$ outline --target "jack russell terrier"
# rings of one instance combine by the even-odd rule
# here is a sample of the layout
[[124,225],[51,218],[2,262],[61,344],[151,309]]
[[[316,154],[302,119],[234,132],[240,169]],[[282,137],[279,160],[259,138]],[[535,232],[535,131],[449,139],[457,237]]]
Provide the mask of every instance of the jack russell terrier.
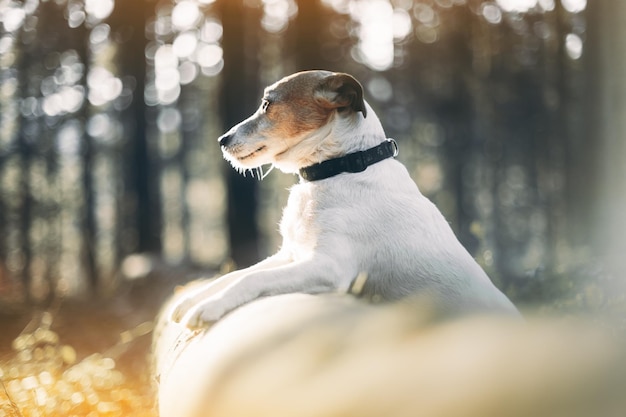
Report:
[[390,301],[416,295],[444,314],[460,314],[476,312],[499,312],[519,314],[507,297],[495,287],[482,269],[460,243],[436,206],[423,196],[403,165],[394,158],[398,150],[395,141],[387,138],[379,120],[364,98],[362,85],[349,74],[324,71],[306,71],[291,75],[266,88],[258,110],[218,139],[226,159],[239,171],[253,170],[269,163],[287,173],[299,174],[301,182],[291,188],[289,198],[280,223],[282,246],[276,254],[248,268],[232,272],[212,281],[194,284],[171,310],[173,320],[194,328],[216,320],[235,308],[260,297],[289,293],[315,293],[349,292],[358,284],[360,294],[371,299]]

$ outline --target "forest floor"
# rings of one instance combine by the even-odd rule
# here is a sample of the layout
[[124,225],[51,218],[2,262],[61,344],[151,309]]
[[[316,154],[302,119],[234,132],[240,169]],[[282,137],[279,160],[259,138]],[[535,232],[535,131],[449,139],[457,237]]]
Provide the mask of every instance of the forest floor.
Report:
[[155,385],[150,372],[150,351],[153,322],[161,307],[176,285],[183,282],[180,278],[159,275],[126,284],[118,294],[106,300],[68,301],[54,304],[45,311],[25,311],[21,313],[0,314],[0,417],[71,416],[82,417],[117,416],[156,417]]

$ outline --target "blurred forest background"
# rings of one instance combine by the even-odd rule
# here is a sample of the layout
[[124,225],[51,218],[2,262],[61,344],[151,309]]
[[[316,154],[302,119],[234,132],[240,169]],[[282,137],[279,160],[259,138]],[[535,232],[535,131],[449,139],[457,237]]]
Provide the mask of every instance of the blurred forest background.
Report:
[[321,68],[352,73],[364,83],[367,98],[400,146],[400,155],[423,192],[443,210],[461,240],[500,286],[517,302],[544,305],[558,303],[601,310],[622,302],[624,270],[626,187],[626,32],[626,3],[605,0],[171,0],[0,0],[0,306],[6,309],[24,305],[47,305],[51,300],[112,295],[125,277],[138,277],[154,269],[154,264],[214,270],[230,259],[242,267],[272,253],[278,245],[277,226],[287,189],[297,178],[274,172],[263,181],[239,175],[222,160],[216,137],[255,110],[264,86],[296,70]]
[[218,271],[222,265],[246,266],[274,252],[278,244],[277,224],[289,187],[297,178],[274,172],[262,181],[236,174],[223,160],[216,138],[257,108],[263,87],[298,69],[327,69],[352,73],[365,85],[366,97],[400,147],[400,158],[422,190],[444,212],[460,239],[496,282],[517,304],[554,312],[608,314],[626,329],[626,54],[626,1],[609,0],[0,0],[0,356],[0,416],[132,415],[153,417],[151,378],[145,367],[153,318],[172,286],[189,278],[188,271]]

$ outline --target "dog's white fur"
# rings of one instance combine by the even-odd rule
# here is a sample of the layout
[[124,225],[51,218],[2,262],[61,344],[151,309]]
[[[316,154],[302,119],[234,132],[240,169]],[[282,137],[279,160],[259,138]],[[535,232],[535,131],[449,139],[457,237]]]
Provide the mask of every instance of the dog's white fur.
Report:
[[[385,159],[358,173],[346,173],[315,182],[302,181],[291,189],[280,227],[283,243],[278,253],[251,267],[230,273],[214,281],[201,284],[174,309],[173,319],[195,326],[218,319],[238,306],[260,297],[288,293],[307,293],[346,292],[358,275],[365,273],[367,278],[361,294],[383,300],[397,300],[417,293],[444,312],[492,311],[517,312],[511,302],[495,287],[481,268],[459,242],[439,210],[422,195],[402,164],[394,159]],[[387,139],[379,120],[372,109],[362,98],[362,87],[351,76],[323,71],[311,71],[292,75],[267,88],[263,103],[257,112],[233,128],[220,139],[225,157],[237,168],[243,170],[271,164],[285,172],[296,173],[301,168],[332,158],[373,147]]]

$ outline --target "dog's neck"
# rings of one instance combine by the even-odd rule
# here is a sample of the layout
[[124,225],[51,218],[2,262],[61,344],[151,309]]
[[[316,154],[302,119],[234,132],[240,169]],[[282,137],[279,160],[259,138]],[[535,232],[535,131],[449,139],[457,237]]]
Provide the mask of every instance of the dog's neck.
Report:
[[363,117],[361,112],[344,115],[338,113],[333,116],[325,126],[306,136],[296,145],[277,157],[273,165],[285,173],[296,173],[302,168],[328,160],[371,148],[385,141],[386,136],[380,121],[367,102],[367,117]]
[[367,150],[350,153],[340,157],[331,159],[300,169],[299,173],[301,181],[317,181],[333,177],[343,173],[358,173],[363,171],[372,165],[389,158],[397,156],[398,152],[398,146],[394,139],[386,139],[388,140],[378,145]]

